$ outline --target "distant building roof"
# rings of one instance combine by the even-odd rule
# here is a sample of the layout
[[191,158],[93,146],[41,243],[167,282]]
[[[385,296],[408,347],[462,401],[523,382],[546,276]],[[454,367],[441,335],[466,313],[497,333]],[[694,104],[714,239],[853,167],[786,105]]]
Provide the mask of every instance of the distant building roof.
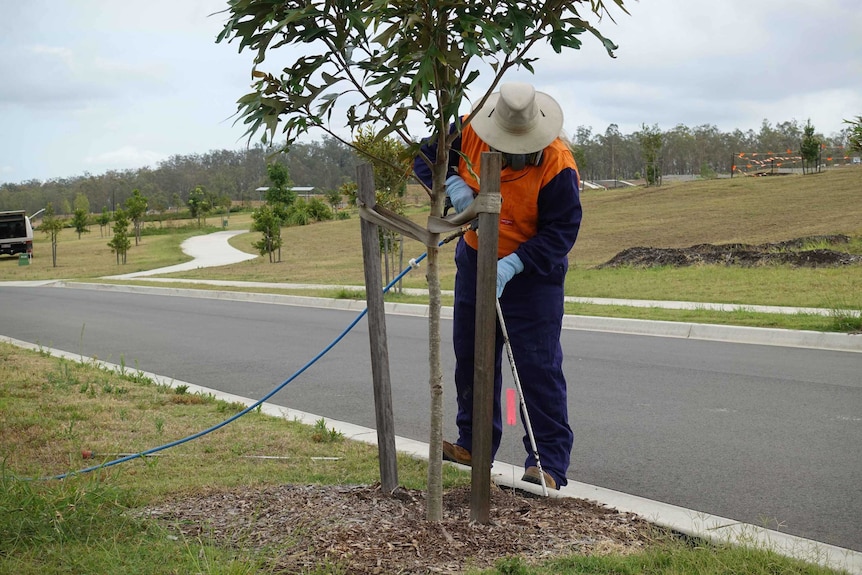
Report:
[[[294,186],[293,187],[289,187],[286,189],[299,193],[311,192],[315,190],[316,188],[312,186]],[[269,187],[258,187],[254,191],[264,192],[269,190]]]

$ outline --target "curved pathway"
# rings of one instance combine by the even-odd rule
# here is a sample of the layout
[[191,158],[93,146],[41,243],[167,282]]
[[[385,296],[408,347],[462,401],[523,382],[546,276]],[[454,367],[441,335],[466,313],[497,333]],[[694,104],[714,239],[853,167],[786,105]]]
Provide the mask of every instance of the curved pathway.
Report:
[[221,231],[210,234],[192,237],[184,241],[181,245],[183,252],[193,257],[191,261],[161,268],[105,277],[104,279],[132,279],[149,276],[232,264],[253,259],[259,256],[244,252],[233,247],[228,242],[229,238],[247,232],[243,231]]

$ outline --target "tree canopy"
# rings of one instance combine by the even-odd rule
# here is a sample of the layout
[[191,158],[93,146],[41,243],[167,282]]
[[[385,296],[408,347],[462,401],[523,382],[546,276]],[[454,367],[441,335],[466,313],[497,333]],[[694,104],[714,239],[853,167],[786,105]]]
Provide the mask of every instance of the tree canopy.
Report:
[[[346,125],[352,130],[368,124],[378,126],[379,139],[396,133],[405,144],[419,141],[409,135],[408,116],[419,114],[423,119],[428,133],[442,133],[459,117],[462,101],[480,73],[470,64],[475,58],[489,63],[498,77],[514,66],[532,71],[535,60],[528,51],[539,42],[548,42],[556,52],[581,46],[580,35],[587,31],[598,38],[610,54],[617,47],[579,14],[585,4],[596,15],[607,13],[603,0],[533,1],[486,0],[467,3],[453,0],[430,3],[402,2],[386,3],[375,0],[331,1],[324,0],[273,2],[266,0],[237,0],[231,3],[228,20],[217,41],[239,41],[239,49],[256,51],[253,70],[254,90],[240,99],[238,116],[246,126],[249,137],[261,132],[263,142],[275,142],[280,123],[286,149],[302,134],[316,127],[334,135],[330,123],[337,101],[347,99]],[[276,74],[261,70],[269,52],[288,45],[303,46],[300,57]],[[608,0],[623,9],[624,0]]]

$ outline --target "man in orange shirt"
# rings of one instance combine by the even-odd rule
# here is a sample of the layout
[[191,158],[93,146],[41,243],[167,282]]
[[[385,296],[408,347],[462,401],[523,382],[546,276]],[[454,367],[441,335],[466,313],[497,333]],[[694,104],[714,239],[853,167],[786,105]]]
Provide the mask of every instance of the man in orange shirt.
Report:
[[[566,484],[573,437],[568,421],[566,382],[561,368],[563,359],[560,338],[568,257],[577,237],[582,215],[577,167],[568,146],[560,139],[563,121],[561,108],[554,99],[525,83],[507,83],[490,96],[469,125],[464,126],[449,155],[449,171],[446,182],[447,195],[456,211],[464,211],[480,188],[473,174],[480,174],[481,152],[493,150],[503,153],[497,277],[497,293],[507,327],[547,485],[554,489]],[[470,231],[458,242],[455,255],[457,270],[455,289],[453,340],[456,359],[455,377],[458,411],[456,418],[459,434],[455,443],[443,442],[444,459],[471,465],[477,255],[478,239],[475,231]],[[493,454],[498,450],[502,434],[501,395],[502,335],[498,325],[495,358]],[[525,482],[542,483],[529,438],[525,434]],[[430,187],[431,170],[420,154],[413,165],[417,177]],[[433,161],[436,156],[436,138],[425,143],[421,152]]]

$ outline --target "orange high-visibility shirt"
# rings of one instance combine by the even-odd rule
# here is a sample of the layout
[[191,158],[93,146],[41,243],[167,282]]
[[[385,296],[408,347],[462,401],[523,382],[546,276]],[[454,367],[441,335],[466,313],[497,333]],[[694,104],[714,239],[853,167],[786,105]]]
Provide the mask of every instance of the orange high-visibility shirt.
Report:
[[[538,222],[538,197],[541,190],[564,169],[569,168],[577,171],[577,165],[567,145],[558,138],[545,149],[539,166],[527,166],[522,170],[516,171],[506,167],[501,174],[501,195],[502,201],[499,226],[498,247],[498,259],[514,252],[520,244],[536,235]],[[458,173],[477,194],[480,186],[475,176],[481,173],[481,154],[490,150],[488,144],[481,140],[469,124],[462,130],[460,150],[471,161],[469,166],[464,157],[459,160]],[[473,249],[478,249],[478,237],[475,230],[469,230],[463,238]]]

